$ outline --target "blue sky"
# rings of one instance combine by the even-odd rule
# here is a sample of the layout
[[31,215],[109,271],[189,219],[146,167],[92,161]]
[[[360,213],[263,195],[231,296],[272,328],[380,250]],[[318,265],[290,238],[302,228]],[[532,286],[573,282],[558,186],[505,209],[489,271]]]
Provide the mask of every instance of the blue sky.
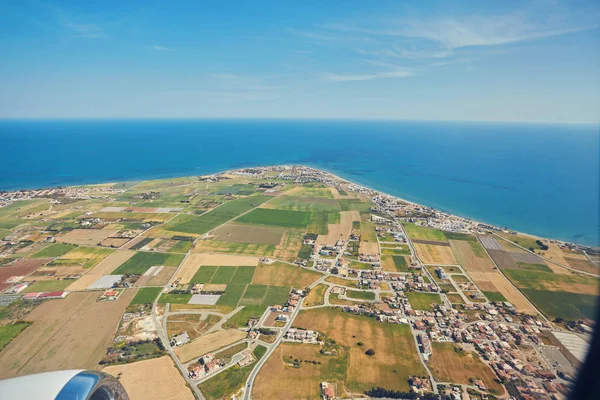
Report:
[[5,118],[339,118],[383,118],[425,120],[478,120],[499,121],[600,122],[600,6],[597,1],[375,1],[168,1],[66,1],[54,2],[17,0],[0,2],[0,117]]

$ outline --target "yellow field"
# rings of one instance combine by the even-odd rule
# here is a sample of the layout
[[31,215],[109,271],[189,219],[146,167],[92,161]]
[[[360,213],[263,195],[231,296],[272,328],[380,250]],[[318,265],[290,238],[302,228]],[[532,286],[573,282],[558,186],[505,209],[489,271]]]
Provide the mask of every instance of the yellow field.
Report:
[[175,353],[181,361],[185,363],[210,352],[211,352],[238,341],[246,337],[246,332],[235,329],[231,329],[214,332],[201,337],[185,345],[175,348]]
[[277,262],[270,264],[259,264],[256,270],[253,280],[253,284],[259,284],[279,286],[292,286],[298,288],[303,288],[311,284],[323,276],[320,273],[288,264]]
[[[351,392],[361,393],[375,386],[380,386],[390,389],[408,391],[408,385],[407,380],[410,375],[427,375],[419,359],[417,351],[410,329],[408,325],[384,324],[368,317],[355,315],[330,308],[317,309],[301,311],[294,322],[294,326],[321,331],[343,346],[348,346],[349,356],[346,372],[346,388]],[[369,356],[364,353],[371,347],[375,352],[374,356]],[[359,341],[364,342],[363,346],[356,345]]]
[[433,351],[430,363],[433,374],[436,380],[464,384],[471,384],[470,379],[482,379],[488,390],[497,395],[505,394],[502,386],[494,381],[496,377],[493,371],[479,359],[478,354],[465,351],[456,352],[454,349],[455,344],[447,343],[433,343]]
[[303,242],[303,233],[301,232],[288,231],[283,234],[280,242],[275,251],[274,256],[277,259],[285,261],[293,262],[297,257]]
[[[320,345],[282,343],[272,355],[257,375],[251,398],[268,400],[275,399],[285,400],[300,399],[320,399],[320,382],[325,381],[339,381],[338,390],[342,389],[342,383],[345,377],[345,353],[335,356],[325,356],[319,353]],[[314,364],[310,362],[301,362],[298,367],[291,366],[294,359],[320,362],[322,364]]]
[[433,245],[429,244],[417,243],[413,243],[413,244],[418,255],[422,262],[426,264],[435,264],[456,265],[457,263],[456,259],[452,251],[451,247],[447,246]]
[[[494,271],[490,272],[469,272],[469,274],[476,285],[478,285],[482,290],[491,291],[496,291],[502,293],[506,299],[522,312],[533,314],[537,314],[537,312],[520,292],[512,286],[508,280],[498,271]],[[496,290],[490,290],[489,284],[493,285]]]
[[306,297],[303,305],[308,307],[318,305],[324,304],[324,298],[326,290],[329,286],[323,284],[319,284],[312,288],[310,292]]
[[181,399],[194,400],[195,398],[182,376],[173,363],[169,356],[163,356],[163,357],[126,364],[106,367],[103,371],[116,377],[121,373],[120,380],[127,392],[131,400],[177,400]]

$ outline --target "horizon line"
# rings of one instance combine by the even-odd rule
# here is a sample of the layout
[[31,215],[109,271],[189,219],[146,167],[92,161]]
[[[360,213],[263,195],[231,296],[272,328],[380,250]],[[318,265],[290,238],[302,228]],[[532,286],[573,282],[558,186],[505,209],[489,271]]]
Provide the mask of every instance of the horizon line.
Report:
[[7,121],[92,121],[237,121],[249,121],[247,120],[259,121],[338,121],[401,122],[441,122],[464,123],[533,124],[562,125],[595,125],[600,127],[600,121],[555,121],[533,120],[500,120],[466,119],[415,119],[401,118],[379,117],[354,117],[350,118],[344,117],[0,117],[0,122]]

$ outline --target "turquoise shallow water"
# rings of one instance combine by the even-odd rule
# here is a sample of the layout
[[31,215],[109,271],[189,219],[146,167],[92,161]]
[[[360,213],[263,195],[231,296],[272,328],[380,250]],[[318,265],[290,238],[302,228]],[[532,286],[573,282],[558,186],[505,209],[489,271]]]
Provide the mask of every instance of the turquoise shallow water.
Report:
[[246,166],[297,163],[325,169],[345,178],[406,199],[479,220],[534,234],[592,245],[599,245],[599,170],[600,138],[598,125],[551,125],[492,123],[353,121],[233,120],[112,120],[106,121],[80,120],[76,121],[0,121],[0,190],[9,190],[123,180],[151,179],[208,173]]

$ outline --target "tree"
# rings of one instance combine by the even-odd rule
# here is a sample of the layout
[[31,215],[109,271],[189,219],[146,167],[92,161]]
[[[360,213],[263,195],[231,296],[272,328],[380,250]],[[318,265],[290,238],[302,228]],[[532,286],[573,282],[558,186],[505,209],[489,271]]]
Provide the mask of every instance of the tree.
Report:
[[371,356],[375,355],[375,351],[372,349],[368,349],[365,353],[366,355]]
[[358,342],[357,343],[358,346],[363,346],[364,344],[364,343],[360,341]]

